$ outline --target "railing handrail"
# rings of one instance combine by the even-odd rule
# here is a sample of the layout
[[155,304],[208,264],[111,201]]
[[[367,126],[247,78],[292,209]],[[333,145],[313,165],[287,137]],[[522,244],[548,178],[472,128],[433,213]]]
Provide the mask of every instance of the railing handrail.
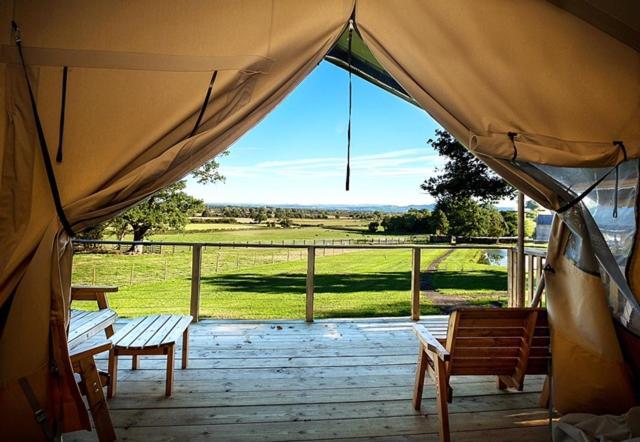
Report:
[[545,248],[525,248],[524,251],[525,255],[528,255],[541,257],[546,258],[547,253],[547,249]]
[[[374,250],[405,249],[412,250],[411,289],[411,317],[415,320],[420,320],[420,295],[421,289],[420,270],[420,256],[422,250],[446,249],[450,250],[463,249],[488,250],[507,250],[508,287],[509,305],[514,306],[513,294],[514,258],[517,249],[513,245],[489,244],[417,244],[413,243],[395,244],[329,244],[323,243],[318,245],[318,240],[307,240],[315,243],[295,244],[288,244],[283,241],[279,243],[221,242],[190,242],[136,241],[74,239],[73,243],[84,244],[123,245],[156,247],[169,246],[183,246],[191,248],[192,258],[191,281],[191,299],[190,312],[196,322],[199,318],[200,300],[200,285],[203,247],[220,248],[253,248],[276,249],[307,249],[306,314],[306,321],[313,321],[315,259],[317,249],[362,250]],[[529,290],[532,297],[534,290],[534,256],[538,263],[536,269],[539,274],[542,270],[542,259],[546,258],[546,249],[525,248],[525,257],[529,255]],[[339,241],[348,241],[344,239]]]
[[227,242],[191,242],[137,241],[101,240],[79,239],[73,239],[73,243],[88,244],[121,245],[156,246],[187,246],[245,248],[281,248],[304,249],[310,247],[330,249],[412,249],[416,248],[423,249],[487,249],[506,250],[513,249],[514,245],[488,244],[420,244],[414,243],[392,244],[320,244],[316,240],[306,240],[316,242],[312,244],[271,243]]

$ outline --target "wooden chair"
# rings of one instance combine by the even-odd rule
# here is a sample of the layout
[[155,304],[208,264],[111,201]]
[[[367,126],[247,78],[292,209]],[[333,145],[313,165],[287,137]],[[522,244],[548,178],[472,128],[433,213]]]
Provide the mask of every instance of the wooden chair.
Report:
[[440,441],[449,441],[448,403],[452,402],[453,392],[449,384],[450,375],[498,375],[497,385],[499,389],[514,388],[522,391],[526,374],[547,374],[550,360],[549,343],[549,333],[546,310],[537,308],[510,308],[506,309],[486,308],[465,308],[453,311],[449,319],[447,339],[442,342],[433,337],[426,327],[420,324],[414,325],[414,330],[419,338],[420,346],[413,399],[414,408],[420,411],[425,376],[427,372],[435,384],[437,405],[440,427]]
[[[109,375],[98,370],[95,363],[94,356],[105,351],[110,351],[111,356],[113,346],[109,338],[114,334],[113,325],[117,318],[117,314],[109,308],[106,292],[117,292],[117,287],[72,287],[71,293],[72,301],[95,301],[99,307],[98,311],[71,310],[71,317],[68,335],[68,344],[71,363],[78,379],[78,383],[82,394],[86,396],[98,437],[101,442],[117,440],[102,387],[109,384]],[[90,339],[103,331],[106,337],[97,341]]]

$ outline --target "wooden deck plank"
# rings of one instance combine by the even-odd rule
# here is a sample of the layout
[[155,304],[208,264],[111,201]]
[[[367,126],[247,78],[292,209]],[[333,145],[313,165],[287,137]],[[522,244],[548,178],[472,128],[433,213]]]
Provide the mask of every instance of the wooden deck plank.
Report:
[[[287,441],[291,440],[406,441],[436,441],[438,427],[435,412],[434,389],[427,386],[424,391],[423,410],[429,417],[415,413],[411,401],[417,343],[409,319],[384,318],[335,321],[321,320],[312,324],[290,321],[204,321],[190,326],[190,367],[185,370],[176,370],[172,398],[164,398],[165,358],[152,356],[144,357],[143,369],[131,371],[125,363],[119,371],[119,395],[109,402],[119,438],[133,441],[176,440]],[[524,392],[502,392],[497,390],[494,376],[455,377],[451,379],[454,399],[449,409],[453,440],[469,441],[484,440],[529,442],[548,439],[547,411],[536,407],[544,376],[526,376]],[[446,333],[447,316],[420,321],[441,336]],[[65,440],[95,440],[95,433],[80,432],[65,436]],[[106,353],[97,357],[97,364],[106,369]],[[119,319],[116,328],[120,329],[128,323]]]

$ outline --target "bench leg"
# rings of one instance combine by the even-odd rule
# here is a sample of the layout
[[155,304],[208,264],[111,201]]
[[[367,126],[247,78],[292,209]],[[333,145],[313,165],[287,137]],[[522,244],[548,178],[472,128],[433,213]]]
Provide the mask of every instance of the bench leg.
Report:
[[418,411],[420,410],[426,371],[428,362],[424,347],[421,343],[420,345],[416,369],[416,376],[413,397],[413,403],[414,409]]
[[91,412],[98,437],[100,442],[111,441],[116,440],[116,437],[108,407],[107,406],[99,375],[93,357],[90,357],[77,362],[86,394],[88,404]]
[[107,397],[110,399],[116,395],[117,391],[117,381],[118,363],[118,359],[117,350],[113,349],[109,351],[109,363],[108,372],[110,377],[109,382],[107,388]]
[[183,335],[182,357],[182,369],[186,369],[187,367],[188,362],[189,340],[189,328],[187,327],[184,332]]
[[136,370],[138,367],[138,355],[132,355],[132,370]]
[[172,392],[174,373],[175,349],[174,344],[169,344],[168,347],[167,359],[166,382],[166,387],[165,394],[167,397],[171,396]]
[[439,357],[434,358],[435,372],[436,396],[440,428],[440,441],[443,442],[450,442],[448,407],[448,385],[445,364]]
[[550,397],[550,385],[549,376],[546,376],[545,379],[543,387],[539,400],[539,406],[542,408],[547,408],[549,407]]

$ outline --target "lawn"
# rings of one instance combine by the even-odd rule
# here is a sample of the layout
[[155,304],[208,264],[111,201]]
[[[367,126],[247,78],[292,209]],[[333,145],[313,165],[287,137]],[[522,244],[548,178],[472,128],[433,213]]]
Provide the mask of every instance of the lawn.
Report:
[[[201,317],[240,319],[303,319],[305,310],[306,249],[261,249],[204,247],[202,259]],[[410,314],[411,255],[409,250],[382,250],[316,249],[315,318],[342,317],[406,316]],[[165,246],[162,252],[133,255],[114,253],[77,253],[74,258],[73,283],[117,285],[120,292],[110,295],[111,303],[120,316],[127,317],[155,313],[188,313],[190,302],[191,252],[187,246]],[[458,250],[447,257],[432,276],[435,287],[443,294],[460,295],[479,295],[477,301],[484,302],[483,296],[506,290],[506,269],[479,263],[482,251]],[[190,232],[179,235],[155,235],[152,240],[219,242],[241,241],[286,242],[321,241],[362,238],[362,235],[313,227],[298,229],[269,229],[217,232]],[[421,264],[424,272],[435,259],[444,254],[445,250],[423,250]],[[440,313],[439,309],[423,299],[422,314]]]
[[503,293],[506,298],[507,282],[507,268],[503,267],[481,263],[483,254],[481,250],[464,249],[455,251],[442,261],[435,272],[431,276],[433,284],[439,292],[445,295],[481,295]]

